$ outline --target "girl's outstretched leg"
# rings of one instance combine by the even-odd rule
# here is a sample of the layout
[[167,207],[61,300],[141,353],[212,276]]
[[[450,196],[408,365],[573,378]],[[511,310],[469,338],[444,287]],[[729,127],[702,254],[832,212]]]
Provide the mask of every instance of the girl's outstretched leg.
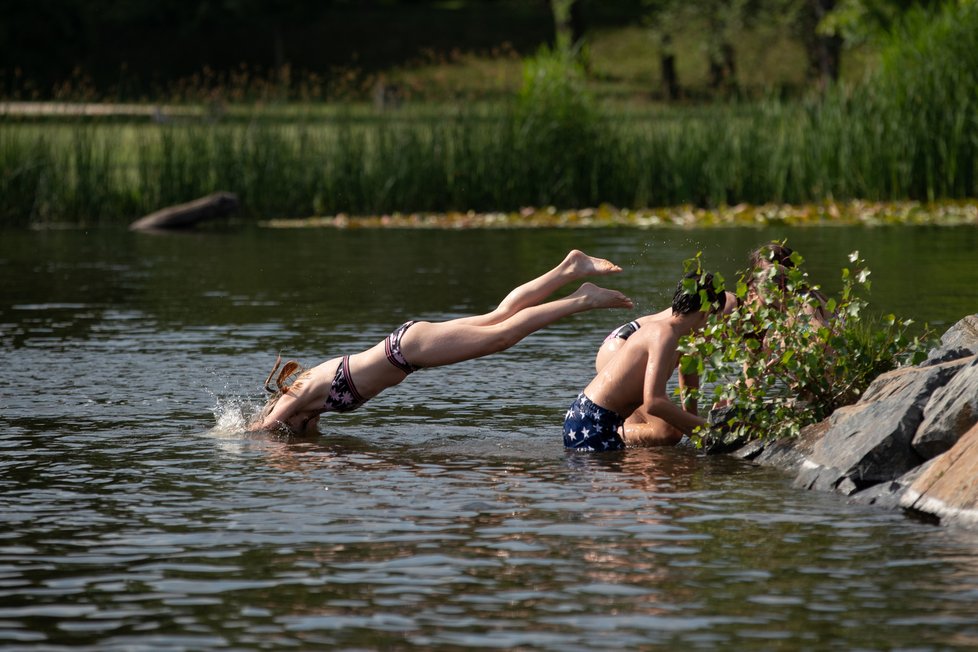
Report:
[[590,283],[584,283],[578,290],[566,297],[549,302],[524,308],[500,322],[483,325],[472,323],[470,317],[438,323],[418,322],[407,330],[402,341],[402,350],[406,359],[418,367],[431,367],[447,365],[495,353],[509,348],[530,334],[562,318],[583,311],[606,308],[633,308],[633,302],[619,291],[602,288]]
[[571,250],[560,264],[544,274],[512,290],[493,311],[482,315],[461,318],[456,321],[473,325],[490,325],[499,323],[528,307],[538,305],[565,284],[590,276],[611,274],[622,272],[621,267],[605,259],[590,256],[579,250]]

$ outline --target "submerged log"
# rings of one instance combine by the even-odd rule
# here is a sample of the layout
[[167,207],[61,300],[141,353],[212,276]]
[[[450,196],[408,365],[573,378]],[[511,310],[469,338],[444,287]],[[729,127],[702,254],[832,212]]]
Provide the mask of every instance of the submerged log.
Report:
[[228,192],[217,192],[193,201],[165,208],[150,214],[132,223],[129,228],[140,231],[189,228],[203,221],[227,215],[239,207],[239,200],[235,194]]

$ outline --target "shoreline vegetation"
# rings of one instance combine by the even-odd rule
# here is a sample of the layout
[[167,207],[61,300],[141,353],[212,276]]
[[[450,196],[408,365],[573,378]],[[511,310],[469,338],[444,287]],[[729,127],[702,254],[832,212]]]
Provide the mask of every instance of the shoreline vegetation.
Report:
[[477,228],[483,229],[548,228],[679,228],[793,226],[875,226],[908,225],[951,226],[978,224],[978,200],[943,201],[930,203],[913,201],[873,202],[855,200],[801,205],[774,204],[758,205],[745,204],[707,208],[686,205],[656,208],[630,209],[604,205],[594,208],[563,210],[553,207],[526,207],[510,212],[492,212],[394,213],[378,215],[350,215],[343,213],[333,215],[261,220],[257,224],[263,228],[405,229],[454,229]]
[[[860,204],[952,205],[978,196],[978,4],[950,4],[938,17],[912,17],[881,51],[880,69],[858,82],[829,88],[800,99],[735,100],[699,105],[624,105],[601,101],[587,86],[587,72],[565,52],[544,50],[524,61],[522,83],[514,96],[494,102],[378,106],[318,103],[181,105],[178,114],[128,107],[136,115],[19,115],[0,111],[0,226],[19,227],[59,223],[123,225],[151,212],[223,190],[239,196],[244,217],[253,221],[321,215],[379,215],[400,223],[400,215],[494,215],[484,221],[533,222],[523,206],[551,206],[570,223],[595,219],[585,207],[621,207],[619,221],[651,226],[656,222],[701,222],[764,219],[832,223],[833,209],[768,210],[766,206],[856,206]],[[915,208],[876,212],[896,223],[918,219]],[[648,206],[683,206],[662,217]],[[753,204],[754,210],[721,209]]]

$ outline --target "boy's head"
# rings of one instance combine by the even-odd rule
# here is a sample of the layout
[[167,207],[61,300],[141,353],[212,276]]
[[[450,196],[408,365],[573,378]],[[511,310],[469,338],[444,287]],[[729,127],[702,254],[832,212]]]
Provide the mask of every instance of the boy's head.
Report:
[[672,315],[679,315],[688,314],[702,310],[704,301],[709,306],[708,311],[712,314],[722,311],[727,301],[727,294],[720,282],[715,283],[713,273],[688,272],[678,284],[672,302]]

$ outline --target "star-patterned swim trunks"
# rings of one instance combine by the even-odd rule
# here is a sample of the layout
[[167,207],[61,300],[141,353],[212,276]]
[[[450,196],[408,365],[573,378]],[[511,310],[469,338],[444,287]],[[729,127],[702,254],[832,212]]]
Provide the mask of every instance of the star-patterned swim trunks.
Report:
[[623,450],[626,446],[618,430],[625,420],[616,413],[594,403],[582,392],[570,407],[565,416],[563,436],[565,448],[586,451],[602,451]]

